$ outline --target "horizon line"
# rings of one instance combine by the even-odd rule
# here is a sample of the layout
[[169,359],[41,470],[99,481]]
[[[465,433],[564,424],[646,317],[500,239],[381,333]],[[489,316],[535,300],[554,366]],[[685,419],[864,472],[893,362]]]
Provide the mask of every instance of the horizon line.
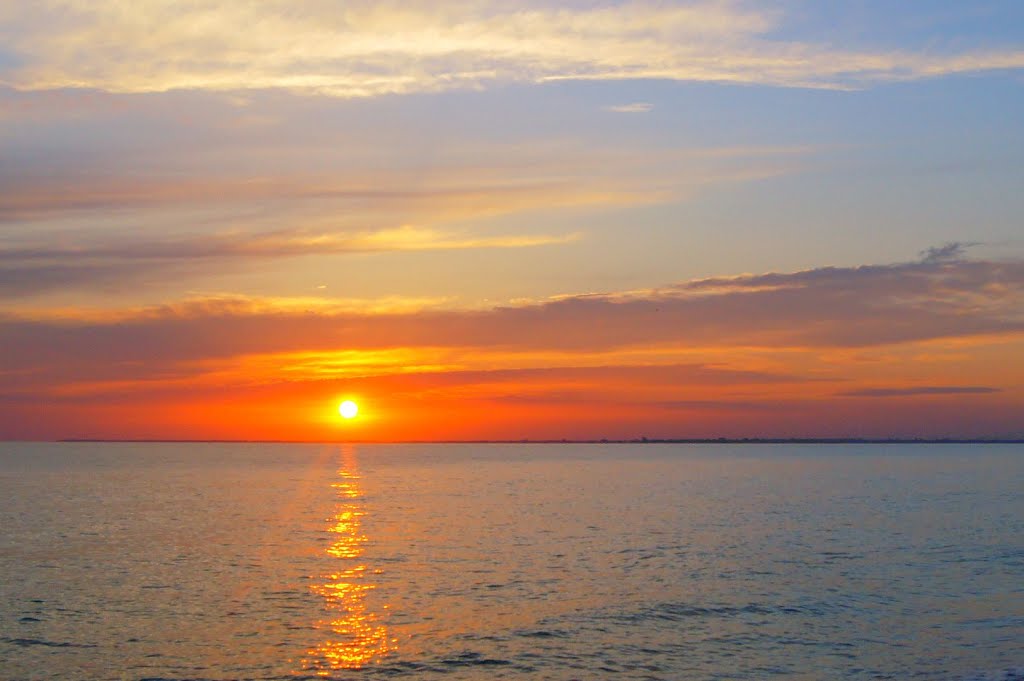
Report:
[[1024,437],[948,437],[936,438],[914,437],[876,438],[844,437],[755,437],[733,438],[726,437],[710,438],[641,438],[587,438],[451,439],[363,440],[300,440],[278,439],[219,439],[197,438],[71,438],[28,440],[1,440],[5,442],[95,443],[188,443],[261,444],[1024,444]]

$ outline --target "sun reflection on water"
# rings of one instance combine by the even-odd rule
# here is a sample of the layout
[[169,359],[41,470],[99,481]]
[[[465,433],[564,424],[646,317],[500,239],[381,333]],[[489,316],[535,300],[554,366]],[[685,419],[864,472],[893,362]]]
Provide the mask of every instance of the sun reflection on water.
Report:
[[302,670],[326,677],[336,670],[361,668],[380,659],[395,648],[395,639],[389,638],[387,629],[367,602],[367,595],[378,586],[371,581],[380,570],[372,570],[362,559],[368,539],[362,528],[362,520],[366,514],[353,450],[347,448],[342,451],[342,465],[333,484],[337,499],[335,512],[327,529],[332,535],[332,542],[325,552],[337,561],[337,569],[321,575],[321,581],[310,588],[324,600],[324,609],[332,614],[327,619],[318,623],[317,628],[329,632],[328,639],[307,651],[307,657],[302,660]]

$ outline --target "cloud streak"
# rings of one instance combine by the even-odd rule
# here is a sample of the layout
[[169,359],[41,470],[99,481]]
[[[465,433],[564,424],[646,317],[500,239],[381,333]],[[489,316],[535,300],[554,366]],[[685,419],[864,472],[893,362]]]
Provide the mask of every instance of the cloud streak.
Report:
[[645,102],[635,102],[633,103],[607,106],[604,110],[617,113],[645,113],[649,112],[654,108],[653,104]]
[[[139,163],[135,153],[95,150],[83,158],[57,151],[16,161],[0,161],[0,223],[30,222],[64,216],[94,216],[129,210],[139,211],[200,206],[241,213],[240,205],[303,205],[303,214],[329,213],[337,219],[355,215],[364,220],[384,216],[392,220],[402,216],[464,219],[548,208],[648,203],[686,196],[710,186],[767,178],[796,171],[820,149],[810,146],[728,146],[701,148],[647,148],[641,156],[634,147],[623,145],[602,148],[580,143],[467,143],[457,152],[448,149],[425,166],[423,160],[395,149],[382,153],[396,144],[385,135],[367,142],[354,142],[341,135],[312,148],[310,140],[295,141],[290,134],[278,130],[279,138],[246,137],[247,150],[189,139],[181,150],[168,150],[147,139],[144,153],[160,157],[160,164]],[[43,147],[46,128],[35,131],[36,147]],[[172,135],[173,130],[158,125],[152,135]],[[167,106],[189,106],[189,102],[170,101]],[[347,154],[339,154],[333,145],[345,145]],[[113,130],[103,128],[106,135],[116,137]]]
[[312,2],[299,9],[280,0],[258,3],[221,3],[182,10],[177,4],[156,0],[125,4],[112,0],[65,2],[8,3],[0,13],[9,55],[0,82],[22,89],[89,87],[115,92],[147,92],[179,89],[240,90],[256,88],[285,88],[345,97],[481,88],[496,83],[583,79],[599,80],[650,79],[767,84],[790,87],[858,87],[864,84],[1024,66],[1024,50],[991,48],[946,53],[853,49],[770,37],[786,20],[779,12],[760,11],[740,2],[707,1],[679,5],[643,2],[551,7],[531,3],[461,2]]
[[982,386],[920,386],[904,388],[869,388],[839,393],[840,396],[851,397],[868,397],[872,398],[903,397],[930,395],[969,395],[990,394],[1000,392],[1002,389]]
[[927,263],[934,263],[960,260],[964,258],[969,248],[980,244],[976,242],[949,242],[940,246],[931,247],[920,253],[922,262]]
[[526,248],[570,243],[582,237],[580,232],[557,235],[538,234],[483,236],[446,232],[434,229],[403,226],[398,228],[363,232],[325,233],[297,230],[257,234],[240,233],[207,235],[156,241],[94,241],[75,245],[33,244],[0,249],[0,296],[24,296],[70,286],[102,289],[112,284],[135,280],[142,276],[152,279],[158,269],[164,269],[167,277],[175,272],[193,271],[211,263],[364,253],[509,248]]

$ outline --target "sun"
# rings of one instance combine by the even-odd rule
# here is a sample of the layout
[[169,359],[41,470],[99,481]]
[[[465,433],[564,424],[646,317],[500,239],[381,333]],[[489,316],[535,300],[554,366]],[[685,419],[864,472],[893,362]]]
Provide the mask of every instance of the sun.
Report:
[[339,405],[338,410],[341,416],[346,419],[350,419],[356,416],[359,410],[358,405],[354,402],[350,400],[346,400]]

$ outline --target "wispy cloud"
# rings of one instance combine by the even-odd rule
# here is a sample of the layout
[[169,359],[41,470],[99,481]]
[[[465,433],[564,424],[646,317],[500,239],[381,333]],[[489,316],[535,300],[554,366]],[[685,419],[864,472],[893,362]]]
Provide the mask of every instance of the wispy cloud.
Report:
[[[311,148],[309,140],[298,142],[285,135],[272,140],[245,137],[252,147],[242,150],[221,140],[213,142],[214,154],[193,139],[181,155],[146,139],[144,152],[162,159],[159,167],[138,161],[137,152],[97,152],[102,157],[82,159],[73,152],[49,151],[20,163],[0,158],[0,223],[29,222],[69,215],[108,215],[121,210],[136,211],[203,206],[237,216],[242,205],[302,205],[304,215],[331,214],[334,220],[354,214],[361,220],[378,217],[422,224],[423,219],[462,219],[549,208],[647,203],[685,196],[710,186],[759,179],[796,171],[821,149],[805,145],[724,146],[701,148],[647,148],[643,154],[626,145],[593,146],[574,142],[503,144],[463,142],[459,153],[447,149],[425,167],[413,154],[392,162],[387,135],[366,145],[350,142],[341,134],[331,144],[345,144],[349,151],[341,155],[333,148]],[[44,146],[45,129],[35,131],[37,148]],[[156,127],[155,133],[173,135],[173,128]],[[33,126],[30,116],[23,129]]]
[[851,397],[903,397],[929,395],[959,395],[988,394],[1002,392],[999,388],[980,386],[916,386],[918,387],[894,388],[869,388],[839,393],[840,396]]
[[770,36],[786,19],[779,11],[762,11],[741,2],[709,1],[678,5],[632,1],[596,6],[557,7],[489,2],[390,2],[306,3],[301,10],[280,0],[257,3],[220,3],[182,10],[177,4],[153,0],[125,4],[111,0],[64,2],[7,3],[0,12],[0,23],[6,27],[7,63],[0,81],[22,89],[89,87],[119,92],[142,92],[181,89],[244,90],[254,88],[286,88],[349,97],[483,87],[491,83],[578,79],[661,79],[748,83],[806,87],[853,87],[872,82],[910,79],[1024,66],[1024,51],[994,48],[942,53],[846,49]]
[[114,282],[124,283],[144,276],[151,279],[159,267],[169,272],[200,269],[205,265],[243,260],[292,258],[302,256],[383,252],[510,248],[526,248],[569,243],[582,237],[579,232],[558,235],[520,234],[485,236],[449,232],[406,225],[399,227],[374,231],[331,233],[298,230],[251,234],[247,233],[219,234],[157,240],[92,239],[78,243],[38,243],[0,248],[0,295],[19,296],[70,286],[85,287],[105,287]]
[[291,172],[272,161],[237,175],[218,165],[233,156],[230,150],[211,160],[210,166],[195,167],[173,155],[158,171],[148,164],[137,172],[122,158],[112,157],[102,173],[74,166],[62,169],[59,154],[49,171],[20,172],[17,164],[0,165],[0,218],[7,235],[0,249],[0,296],[13,297],[70,289],[106,290],[145,279],[151,287],[228,267],[231,273],[270,259],[363,253],[526,248],[572,243],[582,238],[583,230],[575,224],[534,230],[493,224],[499,216],[528,213],[553,215],[612,206],[649,204],[684,199],[709,188],[795,172],[818,150],[812,147],[759,146],[653,150],[641,156],[624,149],[592,150],[557,144],[547,149],[509,149],[483,145],[469,160],[458,155],[426,173],[418,167],[377,168],[372,156],[351,160],[334,153],[304,155],[305,164],[322,169]]
[[[207,176],[199,170],[194,179],[184,180],[174,177],[153,177],[142,180],[117,175],[100,179],[75,177],[17,178],[8,183],[9,189],[0,198],[0,222],[24,221],[55,215],[130,208],[138,210],[154,206],[227,205],[256,201],[334,202],[361,206],[364,213],[372,213],[374,207],[425,206],[443,214],[451,204],[464,206],[461,215],[486,214],[485,202],[490,202],[490,211],[499,213],[545,202],[556,205],[614,200],[613,191],[603,198],[596,188],[570,182],[571,178],[556,178],[543,182],[532,182],[527,178],[515,181],[507,177],[491,182],[485,180],[445,183],[445,176],[425,186],[408,177],[408,173],[393,172],[381,177],[340,176],[331,178],[289,177],[228,178]],[[487,175],[487,169],[475,169],[481,175]]]
[[634,102],[634,103],[615,105],[606,106],[605,110],[618,113],[647,113],[653,109],[653,104],[645,102]]
[[579,233],[556,236],[538,235],[518,235],[483,237],[461,235],[407,225],[391,229],[348,233],[326,233],[296,230],[251,234],[246,232],[207,235],[158,241],[138,240],[134,242],[96,240],[93,244],[86,242],[81,245],[42,245],[0,249],[0,261],[58,261],[74,259],[81,260],[192,260],[210,258],[295,256],[317,254],[370,252],[386,250],[428,250],[478,248],[518,248],[569,242],[580,238]]
[[978,242],[949,242],[940,246],[930,247],[920,253],[921,260],[926,263],[947,262],[961,259],[966,256],[967,251],[970,247],[980,245]]

